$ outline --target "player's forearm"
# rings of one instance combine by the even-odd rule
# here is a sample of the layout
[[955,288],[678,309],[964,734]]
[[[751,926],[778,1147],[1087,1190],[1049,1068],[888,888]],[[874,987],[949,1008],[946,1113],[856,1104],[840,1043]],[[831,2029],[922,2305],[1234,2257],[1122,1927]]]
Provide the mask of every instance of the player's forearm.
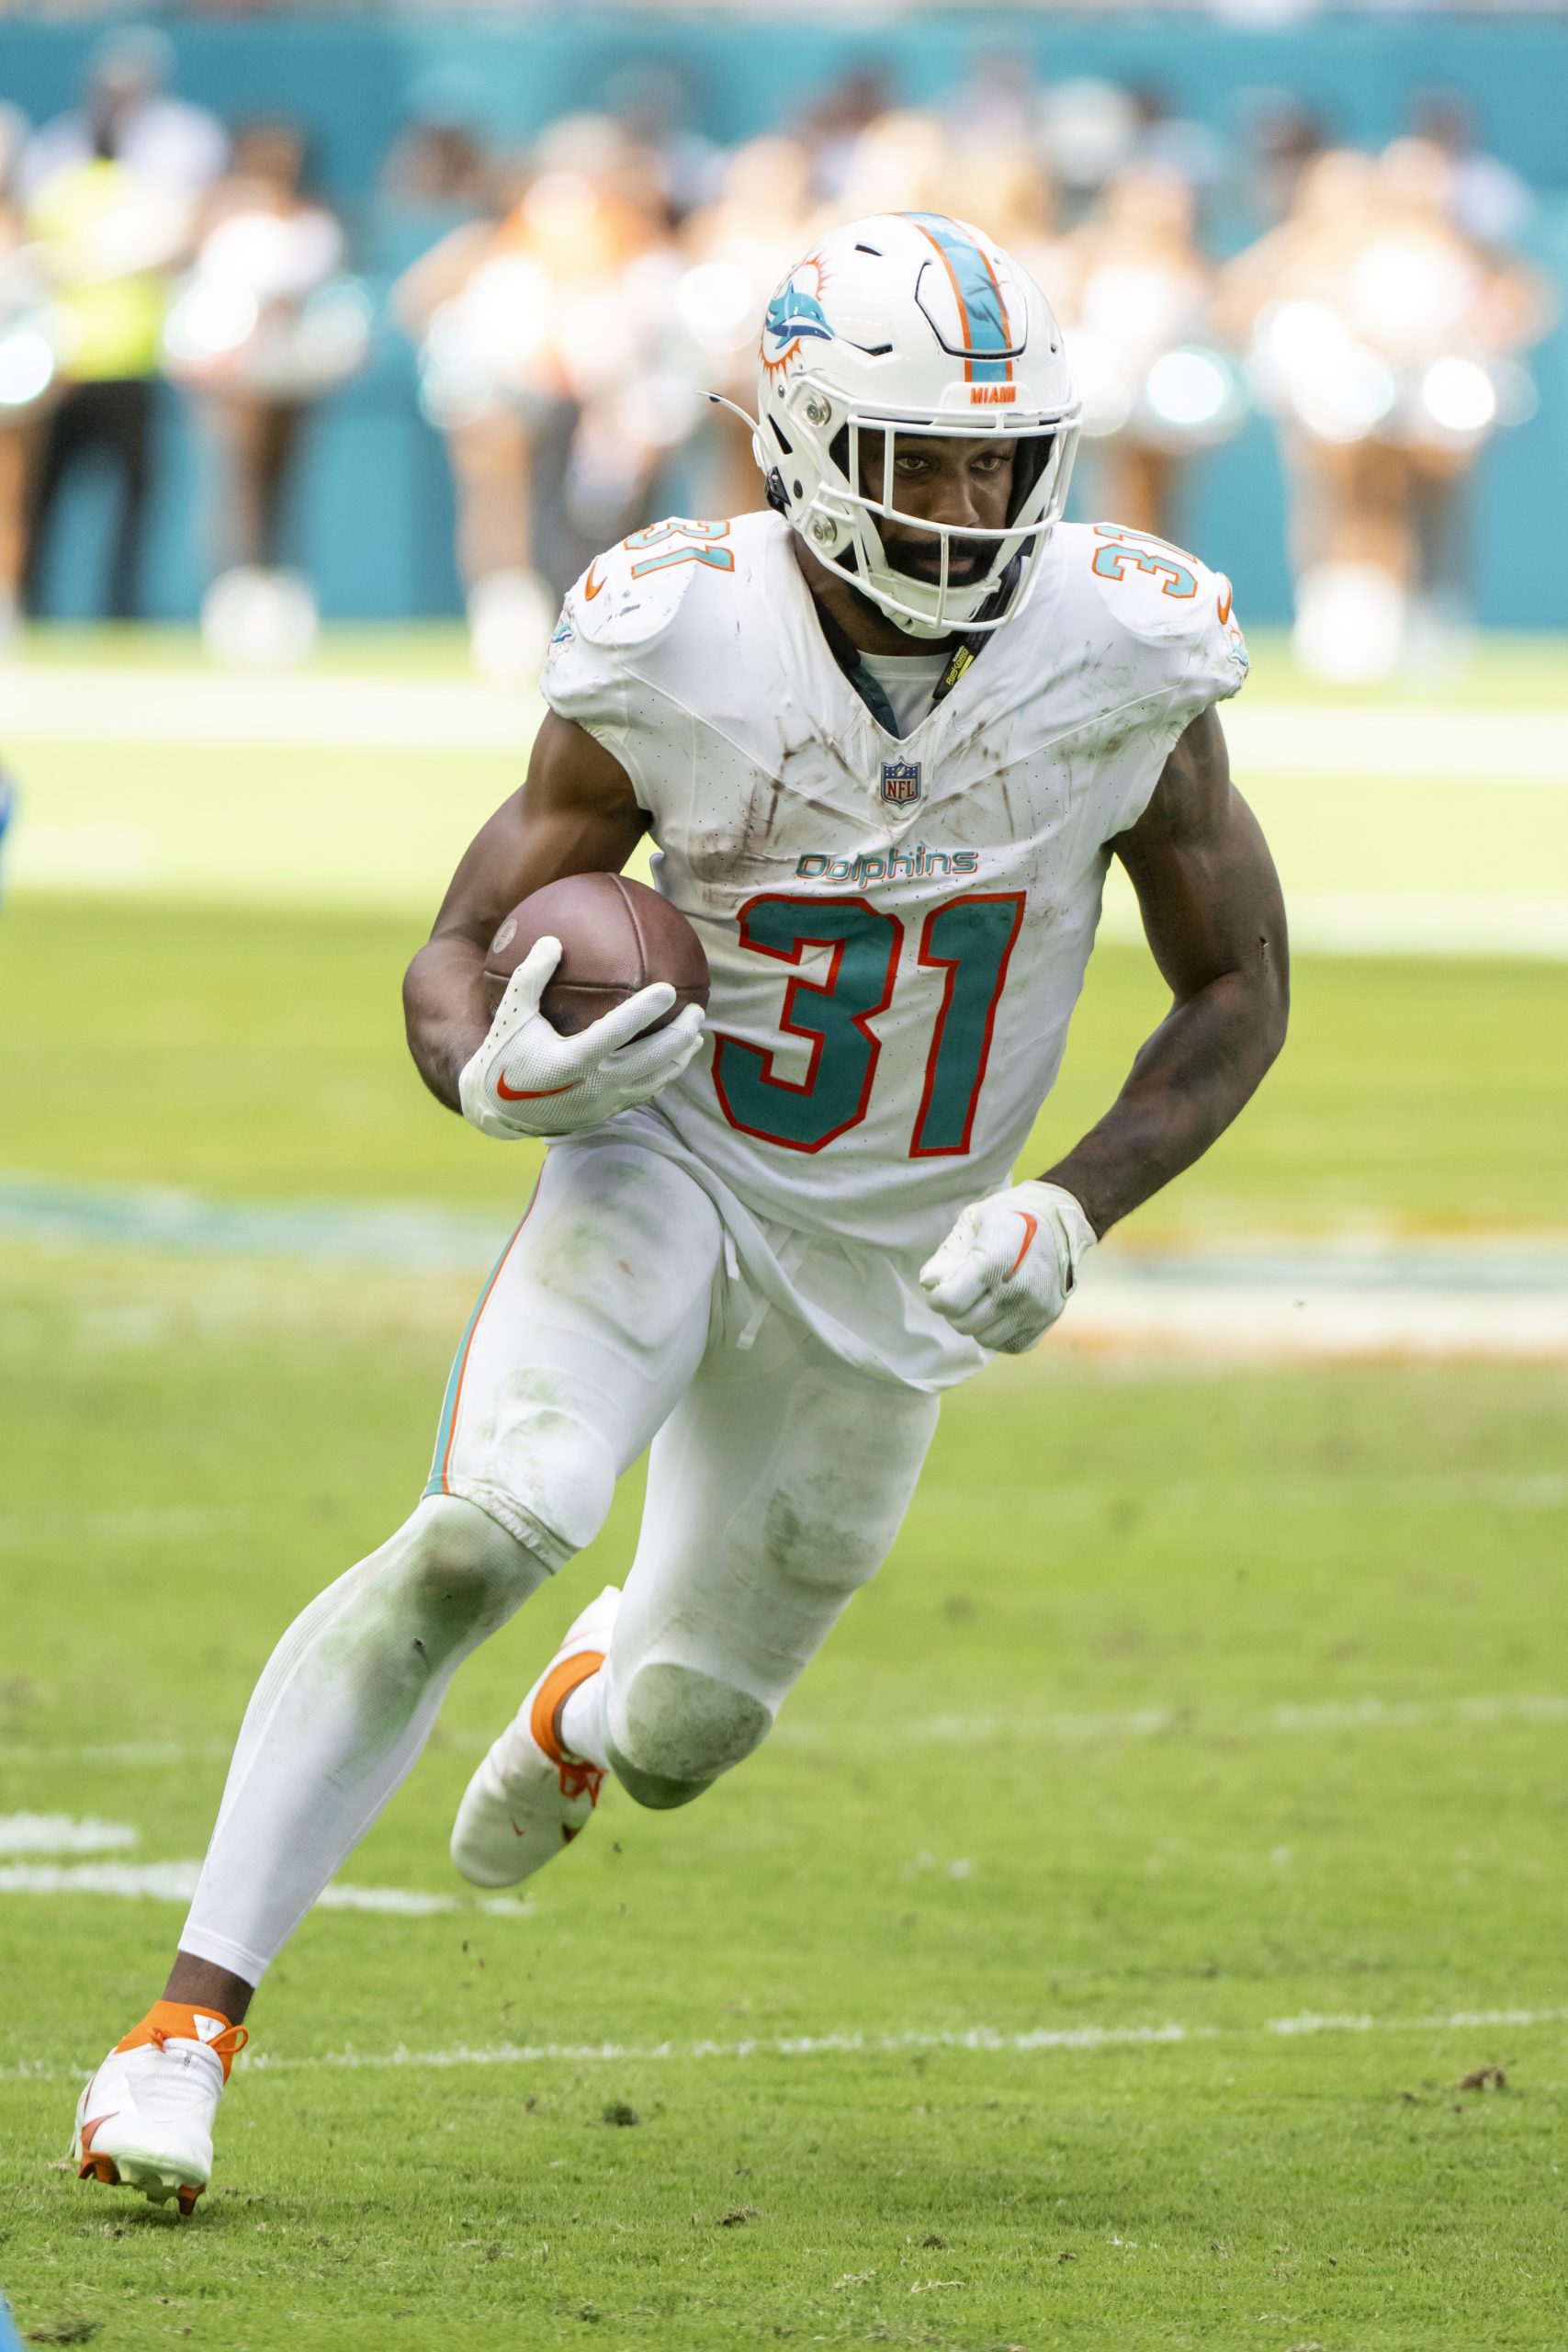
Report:
[[1256,973],[1225,972],[1177,1005],[1143,1047],[1111,1111],[1064,1158],[1044,1172],[1045,1180],[1072,1192],[1100,1235],[1199,1159],[1232,1122],[1257,1089],[1284,1041],[1289,998],[1282,979],[1268,966]]
[[620,871],[648,824],[626,774],[590,734],[550,711],[540,726],[523,794],[513,794],[481,828],[457,865],[436,921],[434,934],[411,963],[404,983],[405,1024],[411,1053],[427,1087],[446,1107],[460,1113],[459,1077],[488,1035],[494,1007],[487,1002],[482,976],[487,947],[506,913],[526,897],[570,874]]
[[485,950],[467,936],[451,933],[433,938],[414,957],[405,977],[403,993],[406,1034],[411,1053],[426,1088],[447,1108],[459,1113],[458,1079],[463,1068],[483,1041],[491,1023],[482,982]]

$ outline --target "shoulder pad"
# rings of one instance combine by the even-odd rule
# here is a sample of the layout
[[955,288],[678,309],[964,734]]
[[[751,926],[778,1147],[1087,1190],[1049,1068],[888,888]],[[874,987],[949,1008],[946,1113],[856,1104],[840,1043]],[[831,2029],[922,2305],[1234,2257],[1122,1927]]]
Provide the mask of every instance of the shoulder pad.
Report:
[[1247,675],[1247,659],[1244,639],[1234,615],[1231,582],[1172,543],[1118,526],[1103,524],[1080,529],[1081,558],[1111,618],[1127,634],[1152,648],[1162,648],[1212,677],[1215,699],[1235,691]]
[[607,650],[631,650],[655,642],[668,631],[694,580],[703,571],[735,571],[736,555],[729,544],[731,523],[672,517],[638,531],[595,559],[568,594],[562,622],[593,644]]
[[1222,583],[1196,557],[1165,540],[1117,526],[1097,525],[1085,534],[1090,575],[1114,618],[1136,636],[1156,638],[1185,636],[1216,616]]

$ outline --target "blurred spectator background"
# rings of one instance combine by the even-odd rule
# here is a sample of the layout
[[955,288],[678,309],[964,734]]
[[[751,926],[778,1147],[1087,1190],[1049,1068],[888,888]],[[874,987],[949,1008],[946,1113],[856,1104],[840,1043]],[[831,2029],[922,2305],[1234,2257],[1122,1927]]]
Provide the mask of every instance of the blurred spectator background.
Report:
[[535,669],[562,590],[594,549],[660,511],[731,512],[758,501],[747,433],[706,391],[749,407],[757,322],[772,286],[828,221],[871,209],[942,209],[984,223],[1035,273],[1063,319],[1087,412],[1074,508],[1189,541],[1226,564],[1249,620],[1293,620],[1302,661],[1342,681],[1451,663],[1472,620],[1549,628],[1568,624],[1568,580],[1537,516],[1568,498],[1559,292],[1568,245],[1568,149],[1560,136],[1568,23],[1563,8],[1316,10],[1303,0],[1231,0],[1206,9],[880,11],[873,23],[749,6],[676,18],[634,5],[570,20],[527,7],[466,19],[222,6],[107,32],[78,10],[20,10],[0,20],[0,615],[201,616],[215,657],[265,664],[303,655],[318,614],[386,619],[467,610],[477,665],[503,680]]

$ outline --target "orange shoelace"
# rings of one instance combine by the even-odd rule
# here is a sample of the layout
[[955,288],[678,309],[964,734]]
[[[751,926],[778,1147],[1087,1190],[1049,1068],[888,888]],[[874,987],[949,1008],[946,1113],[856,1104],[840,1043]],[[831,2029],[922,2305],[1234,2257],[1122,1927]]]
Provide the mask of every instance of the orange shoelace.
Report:
[[[156,2002],[144,2018],[115,2046],[118,2052],[152,2044],[162,2052],[171,2040],[193,2041],[211,2051],[220,2061],[227,2082],[233,2058],[249,2041],[248,2029],[243,2024],[231,2024],[220,2010],[203,2006],[164,1999]],[[197,2018],[220,2030],[206,2036],[197,2029]]]
[[[228,2026],[222,2033],[203,2045],[210,2050],[222,2060],[229,2062],[245,2047],[250,2038],[248,2029],[243,2024]],[[153,2026],[147,2029],[147,2040],[161,2050],[164,2049],[170,2039],[193,2039],[188,2035],[173,2035],[167,2029]]]
[[557,1765],[559,1784],[563,1796],[571,1801],[586,1795],[592,1805],[596,1806],[605,1775],[604,1769],[585,1761],[562,1756]]

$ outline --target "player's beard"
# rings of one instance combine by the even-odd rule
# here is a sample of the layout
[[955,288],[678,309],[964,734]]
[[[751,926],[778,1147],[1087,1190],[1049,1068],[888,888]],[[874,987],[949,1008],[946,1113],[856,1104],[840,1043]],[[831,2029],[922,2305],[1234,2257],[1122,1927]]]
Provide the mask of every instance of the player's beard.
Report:
[[[883,555],[890,571],[924,586],[938,587],[941,576],[941,540],[938,535],[917,528],[902,536],[881,529]],[[991,560],[996,542],[956,537],[950,544],[949,588],[969,588]],[[858,583],[851,568],[855,559],[848,547],[835,560],[860,610],[873,623],[898,619]],[[955,620],[951,624],[950,637],[957,635],[963,625]]]
[[[938,535],[923,533],[894,534],[882,532],[884,555],[890,571],[931,587],[941,582],[942,543]],[[982,576],[992,558],[995,542],[959,536],[948,541],[948,584],[953,587],[970,587]]]

